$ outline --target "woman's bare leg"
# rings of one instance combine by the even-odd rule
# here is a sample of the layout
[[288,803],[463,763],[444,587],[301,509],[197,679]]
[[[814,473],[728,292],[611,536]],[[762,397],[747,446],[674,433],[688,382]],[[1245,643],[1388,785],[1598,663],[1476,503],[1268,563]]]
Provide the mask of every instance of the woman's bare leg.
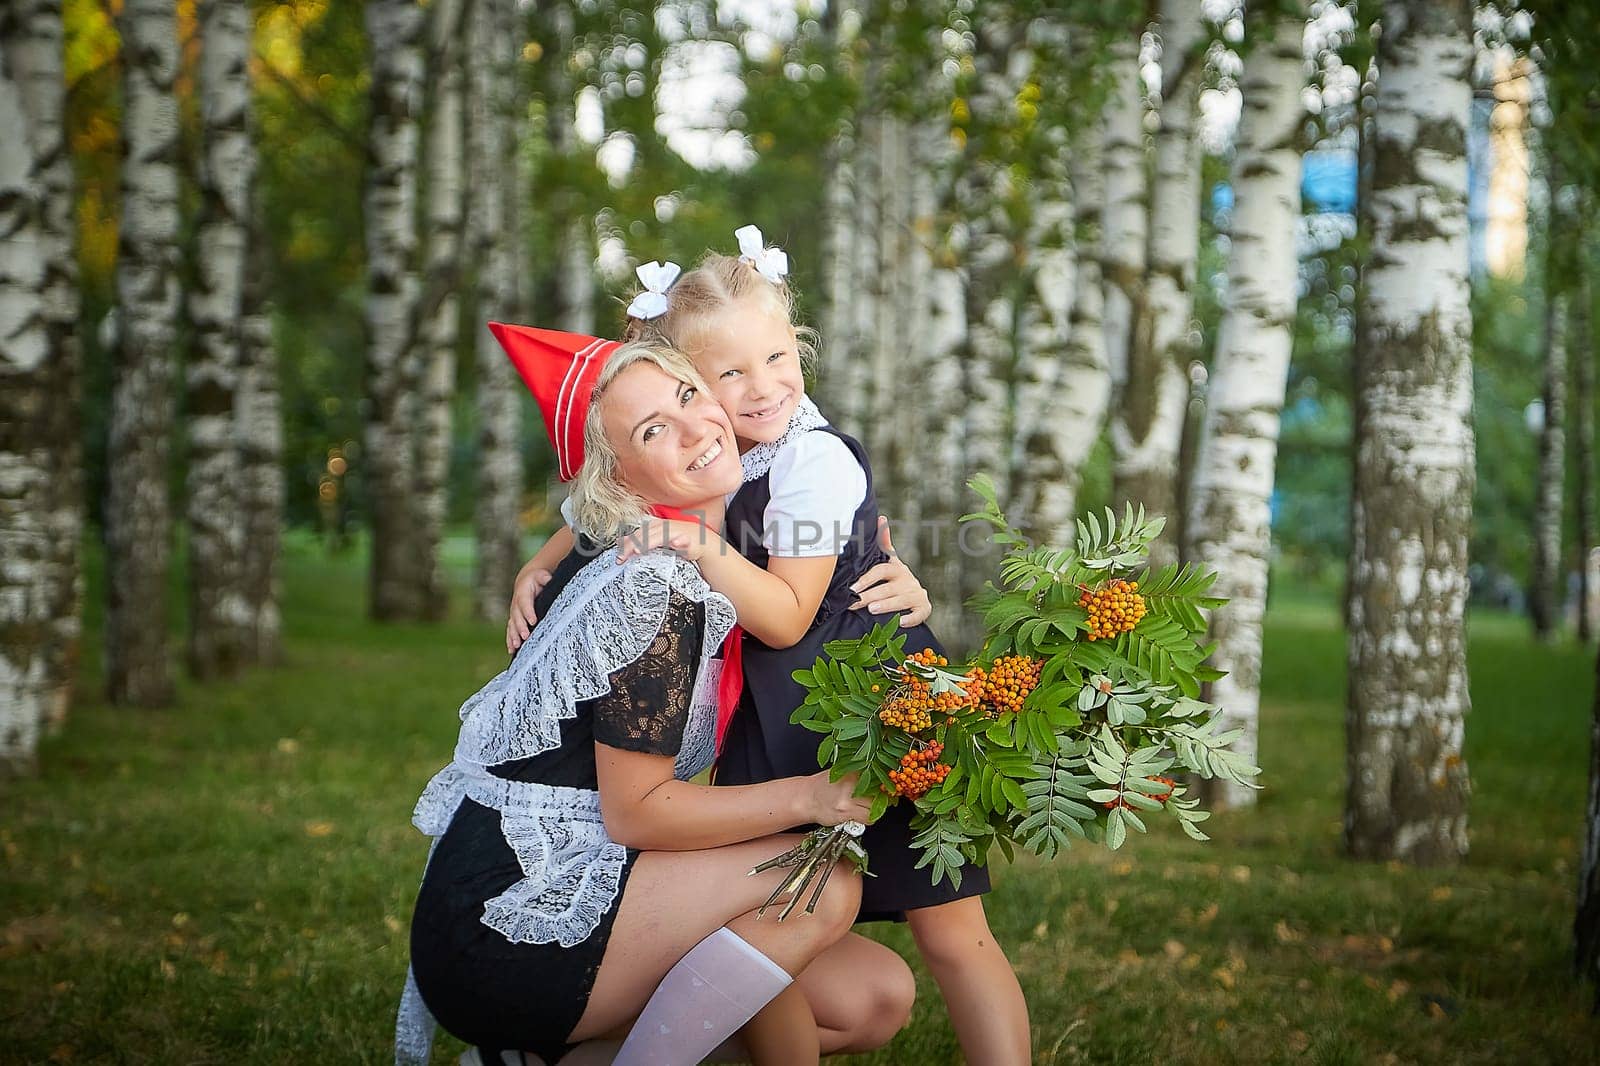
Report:
[[827,947],[847,934],[859,906],[860,878],[844,864],[836,868],[814,915],[798,912],[780,924],[773,912],[758,921],[754,913],[783,879],[786,871],[774,870],[747,877],[752,867],[794,845],[797,836],[777,836],[706,851],[644,853],[635,863],[614,920],[611,936],[584,1014],[568,1038],[575,1042],[608,1032],[629,1022],[642,1008],[665,973],[693,947],[713,931],[725,925],[791,975],[799,973]]
[[792,983],[752,1018],[740,1031],[752,1060],[762,1066],[813,1066],[819,1061],[821,1053],[814,1016],[803,992]]
[[981,897],[976,896],[907,912],[908,923],[921,955],[940,988],[965,1058],[970,1062],[1006,1066],[1031,1062],[1031,1043],[1027,1006],[1014,970],[989,929]]

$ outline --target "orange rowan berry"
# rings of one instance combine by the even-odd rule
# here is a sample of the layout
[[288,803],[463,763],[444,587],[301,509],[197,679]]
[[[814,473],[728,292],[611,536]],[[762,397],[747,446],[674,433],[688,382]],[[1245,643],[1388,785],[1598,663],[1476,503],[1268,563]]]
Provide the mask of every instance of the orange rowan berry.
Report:
[[1088,612],[1087,640],[1109,639],[1134,628],[1146,613],[1145,600],[1137,593],[1138,583],[1117,579],[1095,589],[1080,585],[1081,594],[1077,604]]

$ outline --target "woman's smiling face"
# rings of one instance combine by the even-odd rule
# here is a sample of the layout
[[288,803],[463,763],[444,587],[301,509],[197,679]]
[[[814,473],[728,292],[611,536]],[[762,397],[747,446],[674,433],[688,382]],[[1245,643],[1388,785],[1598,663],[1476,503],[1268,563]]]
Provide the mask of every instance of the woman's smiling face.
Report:
[[719,510],[723,497],[737,490],[743,481],[732,425],[719,402],[693,385],[677,379],[650,363],[640,362],[622,371],[606,390],[599,405],[603,429],[618,458],[617,474],[622,483],[646,501],[692,511],[714,502]]

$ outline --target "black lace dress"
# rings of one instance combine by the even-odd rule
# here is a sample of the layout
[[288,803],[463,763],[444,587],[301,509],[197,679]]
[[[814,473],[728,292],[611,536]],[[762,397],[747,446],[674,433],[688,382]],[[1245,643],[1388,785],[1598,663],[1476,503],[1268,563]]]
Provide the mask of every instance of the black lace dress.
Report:
[[[486,904],[525,876],[502,830],[500,812],[465,798],[432,855],[417,898],[411,931],[412,964],[418,991],[440,1025],[459,1039],[485,1048],[532,1050],[552,1064],[569,1048],[566,1039],[583,1014],[638,852],[629,848],[614,902],[587,938],[567,948],[558,943],[515,943],[483,922]],[[578,704],[579,714],[562,722],[560,745],[535,757],[493,766],[490,772],[504,779],[591,790],[597,787],[594,743],[665,756],[675,756],[682,742],[703,639],[704,607],[673,590],[661,630],[642,657],[610,675],[610,693]],[[576,551],[565,560],[537,601],[541,618],[573,575],[591,559]]]

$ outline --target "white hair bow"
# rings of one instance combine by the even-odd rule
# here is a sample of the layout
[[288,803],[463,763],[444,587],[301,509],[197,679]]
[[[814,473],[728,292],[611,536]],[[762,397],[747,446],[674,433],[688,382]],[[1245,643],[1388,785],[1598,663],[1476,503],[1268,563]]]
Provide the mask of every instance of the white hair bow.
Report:
[[636,296],[627,309],[627,315],[641,319],[653,319],[665,313],[668,308],[667,292],[681,273],[681,268],[677,263],[656,261],[640,264],[636,269],[636,275],[646,290]]
[[780,284],[789,272],[788,257],[782,249],[775,247],[766,247],[760,229],[754,225],[747,225],[734,232],[740,247],[740,259],[748,262],[771,283]]

